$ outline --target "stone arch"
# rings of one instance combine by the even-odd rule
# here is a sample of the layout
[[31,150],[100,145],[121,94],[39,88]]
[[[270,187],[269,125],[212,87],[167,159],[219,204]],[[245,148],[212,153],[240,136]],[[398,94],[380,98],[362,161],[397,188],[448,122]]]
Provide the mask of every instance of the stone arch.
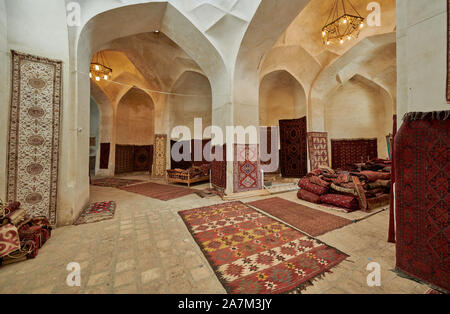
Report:
[[259,123],[263,126],[277,126],[280,119],[291,119],[306,116],[307,108],[307,102],[305,90],[302,86],[289,71],[283,70],[279,70],[266,74],[261,81],[259,91]]

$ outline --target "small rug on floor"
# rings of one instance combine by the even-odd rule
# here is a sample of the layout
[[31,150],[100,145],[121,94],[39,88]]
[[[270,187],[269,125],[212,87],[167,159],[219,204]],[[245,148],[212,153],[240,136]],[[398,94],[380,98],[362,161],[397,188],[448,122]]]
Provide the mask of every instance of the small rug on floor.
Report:
[[347,258],[347,255],[302,233],[255,210],[242,202],[231,202],[196,209],[181,211],[180,215],[226,290],[229,294],[258,294],[299,293],[317,279]]
[[318,236],[333,230],[341,228],[352,223],[352,221],[347,219],[310,208],[300,204],[277,197],[274,198],[266,199],[248,203],[248,204],[257,208],[299,229],[312,236]]
[[220,192],[212,188],[206,188],[208,189],[199,190],[195,190],[195,192],[193,192],[199,196],[199,197],[204,198],[210,198],[216,196],[223,197],[223,193]]
[[141,184],[135,185],[119,188],[122,190],[146,196],[152,198],[158,199],[164,201],[166,201],[178,198],[195,193],[195,190],[187,188],[171,185],[154,183],[152,182]]
[[141,183],[144,181],[140,180],[123,179],[117,178],[100,178],[102,179],[98,179],[92,180],[91,186],[92,185],[96,186],[107,187],[118,188],[135,184]]
[[94,203],[90,205],[85,209],[84,209],[79,217],[75,222],[74,225],[78,225],[82,224],[99,222],[105,220],[112,219],[114,216],[116,208],[116,203],[113,201],[106,202],[102,202]]

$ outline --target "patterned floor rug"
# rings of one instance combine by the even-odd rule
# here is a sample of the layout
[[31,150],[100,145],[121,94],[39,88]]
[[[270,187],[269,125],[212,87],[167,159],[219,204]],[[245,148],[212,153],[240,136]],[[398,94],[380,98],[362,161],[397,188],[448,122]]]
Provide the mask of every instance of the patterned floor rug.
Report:
[[75,221],[74,225],[78,225],[82,224],[98,222],[109,219],[112,219],[114,216],[116,207],[116,203],[113,201],[104,202],[94,203],[90,205],[84,210],[82,212],[78,219]]
[[141,184],[124,187],[121,187],[120,189],[128,192],[135,193],[164,201],[167,201],[178,198],[195,193],[196,190],[172,185],[163,184],[159,184],[151,182],[147,183]]
[[92,180],[91,186],[92,185],[96,186],[107,187],[118,188],[135,184],[141,183],[144,181],[138,180],[123,179],[117,178],[100,178],[102,179],[98,179]]
[[299,229],[312,236],[318,236],[333,230],[341,228],[352,223],[352,221],[347,219],[310,208],[300,204],[277,197],[274,198],[266,199],[248,203],[248,204],[261,210]]
[[323,275],[349,256],[259,212],[241,202],[231,202],[206,207],[178,212],[211,265],[227,292],[231,294],[257,294],[298,293],[311,284],[313,280]]

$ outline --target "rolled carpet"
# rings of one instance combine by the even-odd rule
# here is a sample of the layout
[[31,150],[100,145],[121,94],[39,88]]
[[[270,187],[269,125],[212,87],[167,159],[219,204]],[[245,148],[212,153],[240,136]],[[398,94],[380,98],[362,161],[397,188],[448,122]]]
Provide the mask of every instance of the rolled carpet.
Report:
[[352,210],[358,210],[359,208],[358,200],[354,197],[344,195],[334,194],[326,194],[321,196],[320,197],[320,201],[323,203],[339,207],[346,208]]
[[308,191],[302,189],[300,190],[299,190],[297,195],[299,199],[307,201],[312,203],[319,204],[320,202],[320,196],[317,195]]
[[365,176],[369,182],[374,182],[378,180],[390,180],[391,177],[390,173],[383,172],[367,171],[364,171],[360,172],[360,174]]
[[330,183],[326,181],[325,181],[320,178],[316,176],[313,176],[308,178],[309,182],[323,187],[329,187]]
[[302,189],[306,190],[317,195],[322,195],[327,193],[328,192],[328,188],[320,186],[316,184],[311,183],[308,179],[304,178],[299,181],[298,186]]

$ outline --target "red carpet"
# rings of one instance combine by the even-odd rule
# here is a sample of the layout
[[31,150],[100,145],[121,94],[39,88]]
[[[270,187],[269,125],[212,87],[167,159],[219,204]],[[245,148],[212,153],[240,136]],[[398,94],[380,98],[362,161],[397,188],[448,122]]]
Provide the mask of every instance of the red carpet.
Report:
[[150,182],[146,183],[119,188],[122,190],[134,193],[161,200],[166,201],[182,197],[191,194],[195,193],[195,190],[187,188],[177,186],[161,184]]
[[134,184],[140,183],[144,182],[140,180],[134,180],[115,178],[100,178],[102,179],[98,179],[92,180],[92,181],[91,185],[105,187],[109,187],[118,188]]
[[310,208],[281,198],[275,197],[268,199],[262,200],[248,203],[248,204],[257,208],[303,231],[312,236],[318,236],[333,230],[341,228],[353,222],[350,220]]
[[450,291],[449,235],[448,220],[450,197],[449,191],[450,173],[450,118],[450,111],[427,113],[411,113],[406,116],[405,121],[397,134],[395,139],[396,219],[396,267],[399,271]]
[[271,294],[293,292],[298,292],[312,284],[312,281],[349,257],[337,250],[309,237],[302,233],[259,212],[240,202],[233,202],[179,212],[194,238],[202,250],[227,292],[233,294]]
[[290,120],[279,120],[280,130],[281,149],[280,153],[281,173],[283,177],[294,178],[301,178],[307,174],[307,123],[306,116],[300,119]]

